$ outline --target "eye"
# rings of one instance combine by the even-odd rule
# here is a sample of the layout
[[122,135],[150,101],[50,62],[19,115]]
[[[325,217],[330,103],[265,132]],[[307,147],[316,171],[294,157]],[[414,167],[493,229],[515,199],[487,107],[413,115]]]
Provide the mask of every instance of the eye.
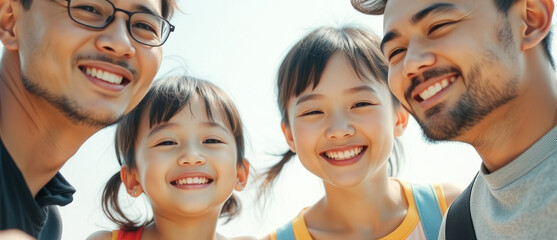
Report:
[[176,145],[178,144],[174,141],[170,140],[166,140],[161,142],[160,142],[155,145],[156,146],[167,146]]
[[389,61],[394,57],[400,53],[404,52],[406,50],[403,48],[398,48],[396,49],[389,54],[388,59]]
[[322,114],[323,112],[317,110],[313,110],[311,111],[305,112],[300,115],[300,117],[307,116]]
[[428,32],[428,36],[429,35],[433,33],[437,30],[446,26],[455,23],[453,22],[444,22],[442,23],[433,25],[433,26],[429,28]]
[[133,29],[134,28],[143,30],[148,31],[152,33],[157,33],[157,31],[151,24],[144,22],[137,22],[132,25]]
[[375,104],[368,102],[358,102],[352,106],[351,109],[362,107],[371,106],[375,105]]
[[203,141],[204,144],[217,144],[224,143],[224,142],[218,139],[214,138],[209,138]]
[[85,11],[87,12],[101,15],[102,14],[100,10],[96,7],[91,5],[80,5],[72,7],[72,9]]

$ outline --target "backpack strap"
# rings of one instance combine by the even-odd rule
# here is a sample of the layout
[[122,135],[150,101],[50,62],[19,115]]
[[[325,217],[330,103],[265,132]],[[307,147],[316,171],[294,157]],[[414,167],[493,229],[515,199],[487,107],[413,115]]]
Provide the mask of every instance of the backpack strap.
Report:
[[443,217],[441,213],[439,203],[435,191],[431,185],[411,184],[412,188],[412,192],[423,228],[427,240],[434,240],[438,239],[439,230]]
[[445,233],[445,239],[448,240],[461,240],[459,239],[468,240],[477,239],[475,233],[473,223],[471,218],[470,205],[470,199],[472,187],[477,177],[477,174],[470,184],[453,202],[449,208],[447,215]]
[[294,232],[293,230],[292,221],[289,221],[288,223],[281,227],[276,230],[276,240],[295,240]]

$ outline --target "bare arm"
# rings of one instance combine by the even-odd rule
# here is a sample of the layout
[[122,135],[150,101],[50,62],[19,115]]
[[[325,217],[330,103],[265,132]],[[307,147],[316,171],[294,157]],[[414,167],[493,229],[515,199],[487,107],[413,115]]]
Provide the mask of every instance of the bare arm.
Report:
[[441,186],[443,189],[447,206],[448,207],[464,189],[463,187],[455,184],[449,183],[442,183]]

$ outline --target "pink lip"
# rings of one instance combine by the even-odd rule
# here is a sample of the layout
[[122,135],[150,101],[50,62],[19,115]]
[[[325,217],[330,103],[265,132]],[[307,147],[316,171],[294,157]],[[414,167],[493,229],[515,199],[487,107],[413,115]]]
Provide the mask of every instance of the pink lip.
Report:
[[[194,189],[200,189],[208,187],[208,186],[214,182],[214,178],[208,174],[204,172],[186,172],[177,176],[170,181],[170,184],[174,187],[181,189],[189,190]],[[210,180],[208,181],[210,182],[203,184],[182,184],[184,185],[173,184],[173,182],[180,180],[178,179],[187,178],[192,178],[194,177],[202,177]]]
[[[368,148],[367,146],[357,145],[353,145],[349,146],[346,146],[338,148],[331,149],[323,152],[319,155],[324,159],[331,164],[337,166],[346,166],[351,165],[359,161],[367,150]],[[325,152],[332,151],[342,151],[351,149],[362,146],[363,147],[362,151],[357,155],[352,158],[348,159],[340,160],[331,159],[325,155]]]

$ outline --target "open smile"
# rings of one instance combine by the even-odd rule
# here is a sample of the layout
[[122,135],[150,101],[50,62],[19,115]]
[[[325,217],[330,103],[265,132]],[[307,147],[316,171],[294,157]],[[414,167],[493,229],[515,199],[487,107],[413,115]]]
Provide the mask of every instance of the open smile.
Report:
[[343,166],[352,164],[360,160],[363,155],[366,151],[368,147],[362,145],[360,146],[353,146],[341,149],[334,149],[322,152],[320,155],[326,160],[330,163],[337,166]]
[[413,98],[415,100],[419,103],[423,102],[430,99],[434,97],[447,88],[453,84],[456,80],[458,76],[454,74],[453,75],[449,75],[445,77],[432,82],[421,90],[419,91],[415,91]]
[[89,76],[105,82],[110,84],[121,85],[127,85],[130,81],[129,79],[120,74],[111,72],[98,68],[86,66],[80,66],[79,69],[85,74]]
[[199,189],[204,188],[208,186],[214,182],[214,179],[207,174],[202,172],[189,172],[181,174],[171,181],[170,182],[171,185],[177,188],[182,189]]
[[175,186],[184,185],[194,185],[209,184],[213,182],[213,181],[214,180],[203,177],[188,177],[184,178],[181,178],[171,182],[172,185],[177,185]]

